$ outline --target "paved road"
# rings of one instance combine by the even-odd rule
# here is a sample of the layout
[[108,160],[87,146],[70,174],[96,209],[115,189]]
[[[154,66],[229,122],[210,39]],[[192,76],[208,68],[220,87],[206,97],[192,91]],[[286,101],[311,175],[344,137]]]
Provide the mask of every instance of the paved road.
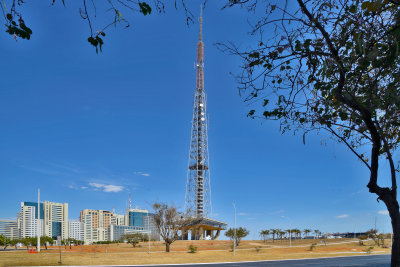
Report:
[[[366,256],[361,256],[341,257],[333,258],[315,259],[295,260],[273,261],[233,263],[207,264],[195,264],[185,265],[183,266],[198,267],[270,267],[274,266],[283,267],[299,267],[303,266],[320,267],[360,267],[386,267],[390,266],[390,255],[368,255]],[[178,265],[165,265],[163,267],[175,267]]]

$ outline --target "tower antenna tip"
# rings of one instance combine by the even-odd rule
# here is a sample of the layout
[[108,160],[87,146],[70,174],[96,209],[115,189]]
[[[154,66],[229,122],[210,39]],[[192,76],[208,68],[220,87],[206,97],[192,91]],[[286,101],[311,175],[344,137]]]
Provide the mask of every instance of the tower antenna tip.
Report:
[[201,42],[202,38],[202,22],[203,8],[203,4],[201,4],[200,6],[200,10],[199,25],[200,23],[199,28],[200,26],[199,33],[199,39]]

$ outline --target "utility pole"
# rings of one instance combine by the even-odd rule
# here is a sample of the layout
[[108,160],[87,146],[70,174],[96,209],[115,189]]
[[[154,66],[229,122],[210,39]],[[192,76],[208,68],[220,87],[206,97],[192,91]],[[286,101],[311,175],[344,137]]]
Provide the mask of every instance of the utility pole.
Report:
[[37,220],[37,252],[40,252],[40,236],[41,230],[40,232],[41,227],[39,226],[41,226],[40,221],[40,187],[38,190],[38,200],[37,215],[38,213]]
[[147,210],[148,224],[148,252],[150,255],[150,219],[148,211]]

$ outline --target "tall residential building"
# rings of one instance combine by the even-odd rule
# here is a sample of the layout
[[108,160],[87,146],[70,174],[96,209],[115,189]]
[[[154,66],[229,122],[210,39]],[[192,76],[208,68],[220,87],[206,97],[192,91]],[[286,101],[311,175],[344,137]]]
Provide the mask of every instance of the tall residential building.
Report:
[[83,227],[84,236],[83,241],[84,239],[85,244],[90,244],[94,242],[103,241],[107,241],[108,237],[107,230],[108,232],[108,227],[111,223],[111,219],[113,214],[109,211],[101,210],[94,210],[86,209],[81,211],[80,216],[80,221]]
[[81,222],[77,220],[70,220],[69,223],[69,238],[75,239],[76,240],[83,241],[84,239],[84,235],[82,222]]
[[18,239],[19,236],[17,224],[17,221],[14,220],[0,219],[0,235],[4,235],[6,237],[10,239]]
[[38,202],[21,202],[21,211],[18,216],[18,225],[20,237],[33,237],[37,236],[38,211],[40,212],[40,231],[41,231],[40,235],[43,235],[51,237],[55,240],[59,235],[63,240],[69,237],[68,230],[69,227],[68,222],[68,203],[58,203],[46,201],[40,204],[40,208],[38,209]]
[[53,238],[53,239],[57,239],[57,236],[61,236],[62,239],[67,239],[69,236],[68,212],[68,203],[58,203],[46,201],[44,203],[44,232],[45,236],[49,236]]
[[[17,225],[18,227],[19,237],[23,238],[28,237],[33,237],[37,236],[38,214],[38,210],[39,210],[40,214],[40,218],[41,218],[39,222],[41,226],[43,225],[43,204],[40,204],[40,208],[38,208],[38,204],[34,202],[21,202],[21,210],[18,214]],[[40,235],[43,235],[43,228],[44,227],[40,227]]]
[[125,226],[126,224],[126,217],[125,215],[113,214],[112,213],[111,220],[111,224],[114,225],[121,226]]

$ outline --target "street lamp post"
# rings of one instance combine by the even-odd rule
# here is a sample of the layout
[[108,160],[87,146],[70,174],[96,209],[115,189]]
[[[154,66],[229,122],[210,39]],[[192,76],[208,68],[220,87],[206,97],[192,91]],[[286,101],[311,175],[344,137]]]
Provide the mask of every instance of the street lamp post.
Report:
[[150,220],[149,213],[147,210],[147,214],[148,228],[148,252],[150,255]]
[[232,202],[232,204],[234,208],[234,231],[233,248],[234,256],[235,256],[236,240],[236,206],[234,202]]
[[40,252],[40,236],[41,232],[40,215],[40,187],[38,190],[38,198],[37,215],[37,251]]

